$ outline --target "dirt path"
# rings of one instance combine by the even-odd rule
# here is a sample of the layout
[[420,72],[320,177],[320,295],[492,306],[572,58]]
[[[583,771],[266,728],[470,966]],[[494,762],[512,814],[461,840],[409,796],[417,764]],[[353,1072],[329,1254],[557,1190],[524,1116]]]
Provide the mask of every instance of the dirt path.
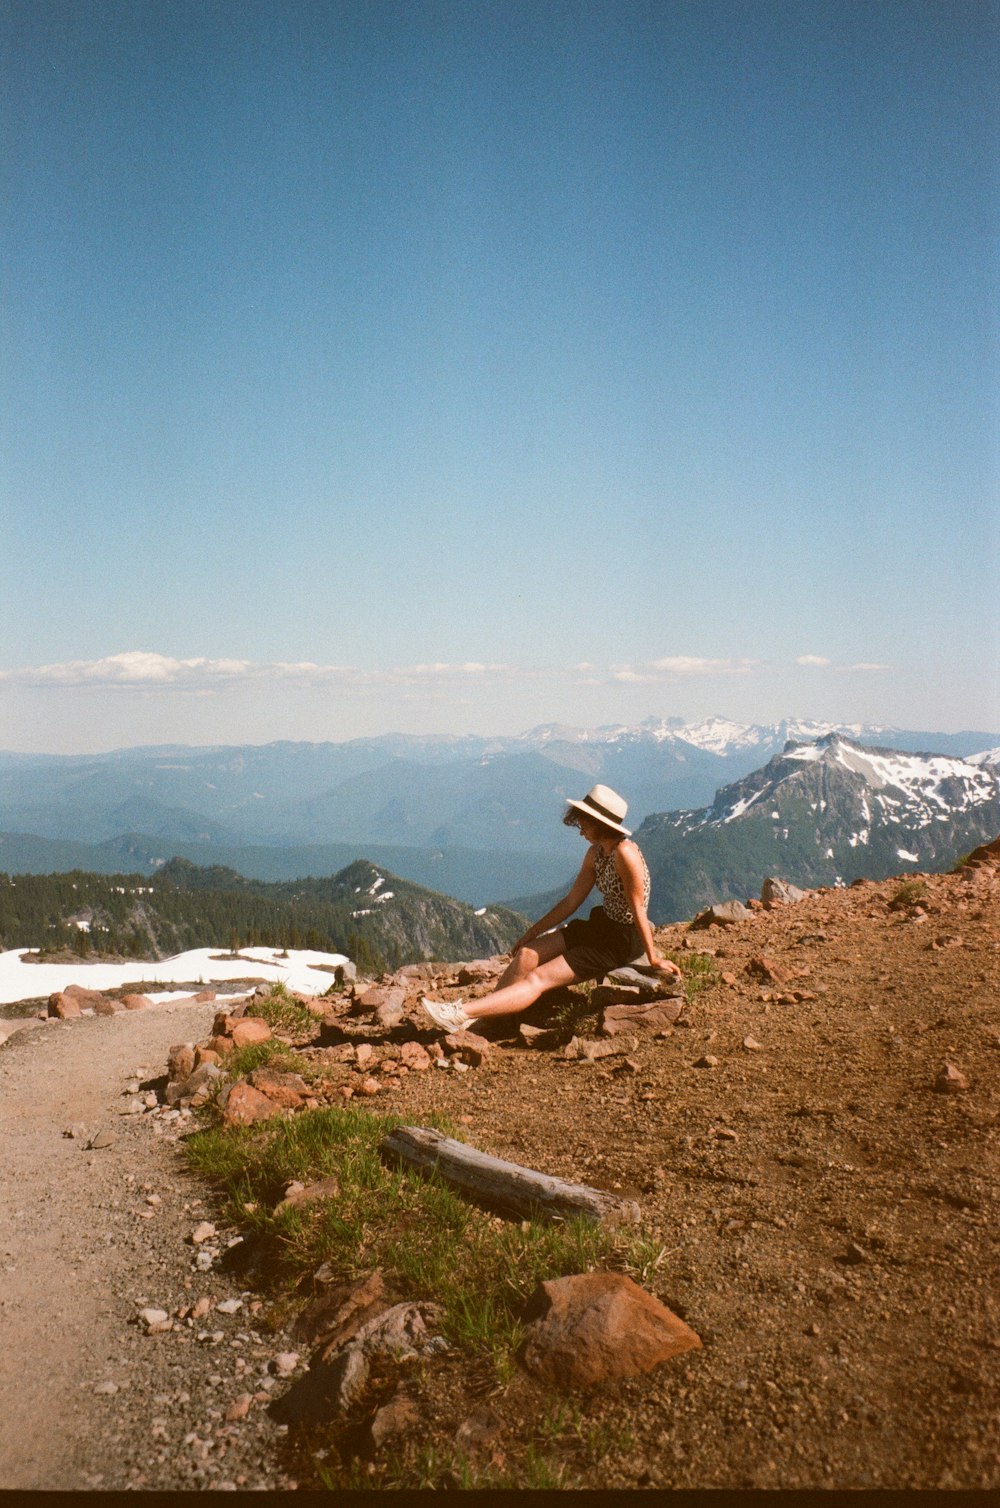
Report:
[[[283,1345],[248,1331],[248,1308],[229,1318],[213,1310],[203,1324],[219,1340],[198,1342],[196,1327],[150,1336],[134,1321],[143,1303],[169,1311],[198,1297],[243,1297],[238,1278],[193,1271],[194,1249],[184,1241],[198,1220],[212,1215],[184,1171],[177,1145],[177,1123],[142,1114],[123,1115],[125,1082],[163,1075],[170,1045],[206,1035],[215,1007],[178,1002],[142,1011],[44,1025],[18,1033],[0,1049],[0,1310],[0,1475],[6,1488],[62,1490],[137,1487],[165,1489],[219,1485],[280,1487],[266,1465],[268,1425],[258,1403],[252,1429],[224,1420],[233,1399],[258,1387],[269,1357]],[[88,1149],[87,1142],[104,1126],[113,1138],[110,1147]],[[87,1138],[63,1135],[73,1123],[87,1127]]]

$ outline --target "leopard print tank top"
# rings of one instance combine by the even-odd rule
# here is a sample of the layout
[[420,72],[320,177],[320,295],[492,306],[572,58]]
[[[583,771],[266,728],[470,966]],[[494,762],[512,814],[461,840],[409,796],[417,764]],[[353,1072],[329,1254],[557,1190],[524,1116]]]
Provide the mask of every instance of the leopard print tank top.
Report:
[[[635,918],[628,902],[621,879],[615,867],[613,852],[606,857],[598,845],[594,845],[594,854],[597,886],[602,895],[605,913],[613,921],[623,924],[634,923]],[[648,906],[651,885],[649,871],[641,851],[637,850],[642,864],[644,905]]]

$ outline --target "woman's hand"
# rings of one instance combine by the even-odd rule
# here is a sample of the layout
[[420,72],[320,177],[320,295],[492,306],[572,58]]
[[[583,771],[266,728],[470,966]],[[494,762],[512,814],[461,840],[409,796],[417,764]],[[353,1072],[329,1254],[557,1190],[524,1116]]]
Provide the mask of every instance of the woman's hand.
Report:
[[657,954],[650,958],[650,965],[662,973],[664,973],[671,977],[683,978],[682,972],[678,965],[671,960]]

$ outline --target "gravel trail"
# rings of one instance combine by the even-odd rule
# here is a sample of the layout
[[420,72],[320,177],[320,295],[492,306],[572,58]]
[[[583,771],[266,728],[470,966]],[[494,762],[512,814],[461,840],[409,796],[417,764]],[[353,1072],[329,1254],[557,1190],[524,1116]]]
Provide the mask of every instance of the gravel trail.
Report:
[[[207,1035],[216,1006],[178,1002],[110,1016],[49,1023],[18,1032],[0,1048],[0,1273],[0,1477],[8,1489],[287,1487],[267,1465],[277,1430],[261,1408],[269,1361],[285,1344],[251,1330],[250,1296],[231,1273],[195,1270],[195,1249],[187,1240],[198,1221],[213,1218],[202,1191],[185,1173],[178,1145],[178,1124],[147,1113],[125,1114],[127,1082],[161,1077],[170,1045]],[[201,1297],[213,1300],[207,1318],[160,1334],[148,1334],[136,1318],[143,1304],[173,1313]],[[260,1394],[241,1422],[224,1419],[236,1399]],[[244,1301],[236,1315],[218,1313],[214,1305],[233,1296]],[[110,1146],[87,1148],[102,1127],[112,1138]],[[63,1133],[74,1124],[88,1133],[71,1139]]]

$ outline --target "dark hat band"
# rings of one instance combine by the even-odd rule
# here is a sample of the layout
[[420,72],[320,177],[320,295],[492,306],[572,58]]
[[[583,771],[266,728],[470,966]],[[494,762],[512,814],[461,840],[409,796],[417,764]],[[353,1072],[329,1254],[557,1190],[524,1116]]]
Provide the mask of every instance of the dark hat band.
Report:
[[579,805],[585,805],[592,809],[602,817],[608,820],[615,826],[621,826],[624,813],[620,816],[615,814],[597,802],[588,794]]

